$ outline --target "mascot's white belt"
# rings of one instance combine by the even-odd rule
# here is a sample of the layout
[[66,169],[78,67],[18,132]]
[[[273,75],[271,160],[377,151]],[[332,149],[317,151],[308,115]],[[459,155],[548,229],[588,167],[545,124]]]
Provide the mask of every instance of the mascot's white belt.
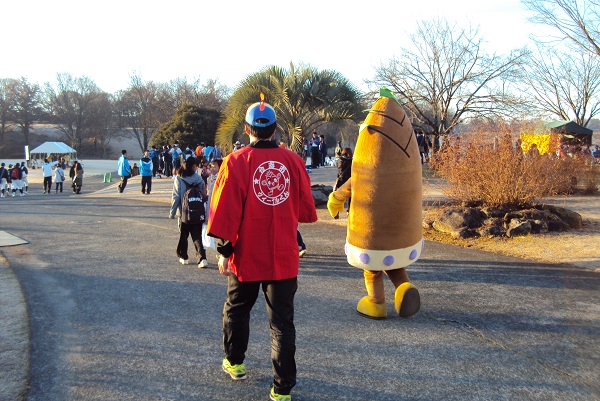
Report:
[[355,267],[367,270],[377,271],[398,269],[409,265],[415,262],[419,259],[422,250],[424,246],[424,240],[422,239],[412,246],[404,248],[392,250],[370,250],[357,247],[348,243],[345,246],[345,252],[347,256],[347,260],[349,264]]

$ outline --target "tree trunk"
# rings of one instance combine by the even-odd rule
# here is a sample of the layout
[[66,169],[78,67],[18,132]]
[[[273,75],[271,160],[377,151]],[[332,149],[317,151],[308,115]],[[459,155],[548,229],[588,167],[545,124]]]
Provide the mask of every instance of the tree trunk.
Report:
[[1,127],[0,128],[0,156],[4,157],[6,153],[4,152],[6,152],[4,144],[5,144],[4,137],[5,139],[5,127],[3,126]]
[[432,154],[435,153],[439,152],[440,148],[439,134],[435,134],[433,135],[432,148]]
[[29,127],[28,125],[24,125],[22,128],[22,132],[24,136],[25,141],[25,145],[29,146]]

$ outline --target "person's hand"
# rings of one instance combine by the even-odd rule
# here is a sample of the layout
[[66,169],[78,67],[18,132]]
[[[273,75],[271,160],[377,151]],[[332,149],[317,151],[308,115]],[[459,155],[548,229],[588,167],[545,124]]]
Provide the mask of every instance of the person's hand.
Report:
[[335,197],[333,192],[330,194],[328,198],[327,207],[330,214],[333,218],[337,218],[339,217],[339,213],[343,211],[344,209],[344,201],[339,200]]
[[229,268],[229,263],[228,258],[226,258],[222,255],[220,255],[219,258],[218,265],[219,269],[219,273],[224,276],[228,276],[231,274],[231,270]]

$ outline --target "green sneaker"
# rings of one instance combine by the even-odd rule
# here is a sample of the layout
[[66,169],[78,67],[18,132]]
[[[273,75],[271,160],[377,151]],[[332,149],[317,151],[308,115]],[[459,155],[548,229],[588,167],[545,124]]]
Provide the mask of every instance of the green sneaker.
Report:
[[274,389],[274,387],[272,387],[270,393],[270,400],[273,401],[291,401],[291,395],[287,395],[277,394]]
[[243,380],[247,378],[244,364],[238,364],[232,365],[225,357],[222,363],[222,367],[223,371],[229,374],[233,380]]

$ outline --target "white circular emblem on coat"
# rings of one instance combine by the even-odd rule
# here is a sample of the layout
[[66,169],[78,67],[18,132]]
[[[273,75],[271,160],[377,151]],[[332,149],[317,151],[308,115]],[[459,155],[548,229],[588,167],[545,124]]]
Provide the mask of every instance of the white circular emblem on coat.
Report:
[[263,203],[270,206],[275,206],[284,202],[289,197],[290,179],[290,175],[286,166],[279,162],[275,161],[266,161],[257,167],[253,175],[253,186],[254,192],[258,199]]

